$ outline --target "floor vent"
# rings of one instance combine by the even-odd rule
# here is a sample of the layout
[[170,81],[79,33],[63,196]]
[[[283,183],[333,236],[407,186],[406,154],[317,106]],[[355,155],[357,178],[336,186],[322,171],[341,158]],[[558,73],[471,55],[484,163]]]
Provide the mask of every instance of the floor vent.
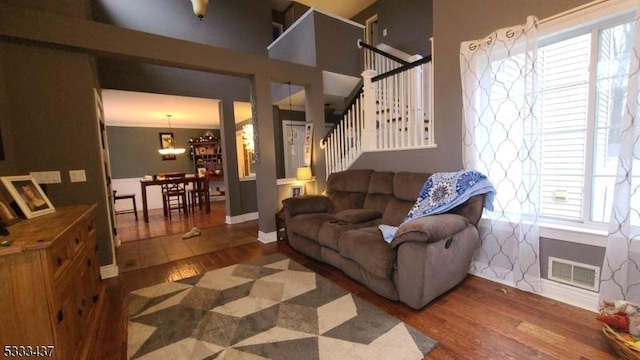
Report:
[[585,289],[595,291],[599,291],[599,280],[600,268],[595,266],[575,262],[559,258],[549,257],[548,274],[548,279],[571,285]]

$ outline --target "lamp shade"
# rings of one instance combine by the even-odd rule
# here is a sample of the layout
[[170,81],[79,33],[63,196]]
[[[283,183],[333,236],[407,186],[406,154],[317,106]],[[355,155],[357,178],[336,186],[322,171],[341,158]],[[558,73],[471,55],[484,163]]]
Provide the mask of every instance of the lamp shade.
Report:
[[194,13],[198,18],[202,19],[204,16],[206,12],[206,8],[209,1],[210,0],[191,0],[192,5]]
[[301,167],[297,168],[297,177],[296,175],[297,180],[308,180],[312,179],[312,175],[311,168],[309,167]]

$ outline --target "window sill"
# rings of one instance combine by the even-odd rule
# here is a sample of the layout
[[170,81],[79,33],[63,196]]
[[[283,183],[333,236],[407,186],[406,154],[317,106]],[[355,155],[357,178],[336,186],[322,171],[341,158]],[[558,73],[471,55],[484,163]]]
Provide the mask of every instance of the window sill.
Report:
[[602,230],[569,225],[559,224],[544,222],[540,222],[540,237],[588,245],[606,248],[608,232],[606,230]]

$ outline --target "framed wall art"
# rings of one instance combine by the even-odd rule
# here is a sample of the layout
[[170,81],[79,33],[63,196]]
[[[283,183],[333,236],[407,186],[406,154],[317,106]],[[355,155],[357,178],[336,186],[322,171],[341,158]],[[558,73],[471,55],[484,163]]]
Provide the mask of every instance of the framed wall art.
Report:
[[[173,132],[160,132],[159,135],[161,149],[166,149],[175,148],[175,140]],[[176,155],[174,154],[163,154],[162,157],[163,160],[174,160],[176,159]]]
[[0,179],[27,219],[55,212],[55,208],[50,201],[40,186],[31,175],[26,175],[24,176],[9,176],[0,178]]

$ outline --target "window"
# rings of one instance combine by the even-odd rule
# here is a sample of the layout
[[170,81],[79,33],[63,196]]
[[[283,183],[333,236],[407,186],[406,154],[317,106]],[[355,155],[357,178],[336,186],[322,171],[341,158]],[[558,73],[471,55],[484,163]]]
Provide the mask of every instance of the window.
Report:
[[541,217],[587,223],[608,223],[616,173],[621,126],[625,110],[627,73],[633,44],[634,22],[623,18],[613,22],[597,24],[569,37],[560,35],[552,36],[540,44],[538,55],[541,119],[540,123],[541,157],[540,171],[541,183]]
[[[546,36],[539,42],[537,64],[538,77],[534,81],[538,94],[535,106],[540,117],[538,124],[520,124],[521,128],[513,128],[510,120],[519,115],[520,103],[516,105],[506,91],[513,93],[513,88],[503,89],[502,84],[518,78],[524,56],[499,59],[492,63],[493,84],[488,101],[491,107],[500,110],[492,121],[500,126],[492,126],[490,130],[480,128],[475,137],[489,138],[489,143],[502,151],[482,154],[498,160],[480,159],[489,167],[483,170],[499,179],[505,178],[507,170],[497,165],[501,156],[506,156],[510,140],[494,144],[493,139],[509,139],[508,132],[531,134],[535,132],[539,137],[536,151],[540,152],[539,174],[540,178],[540,216],[544,221],[580,223],[603,229],[609,221],[617,168],[618,149],[627,96],[627,75],[634,38],[634,20],[632,16],[619,16],[599,22],[591,22],[588,27],[578,28],[573,25],[571,31],[561,31]],[[499,189],[497,200],[509,212],[519,213],[529,211],[519,208],[517,181],[508,180],[494,185]],[[635,194],[631,201],[640,204],[640,194]],[[640,217],[636,216],[632,224],[640,226]],[[518,166],[510,163],[510,170]],[[640,178],[634,178],[634,182],[640,182]],[[516,146],[511,151],[518,151]]]

